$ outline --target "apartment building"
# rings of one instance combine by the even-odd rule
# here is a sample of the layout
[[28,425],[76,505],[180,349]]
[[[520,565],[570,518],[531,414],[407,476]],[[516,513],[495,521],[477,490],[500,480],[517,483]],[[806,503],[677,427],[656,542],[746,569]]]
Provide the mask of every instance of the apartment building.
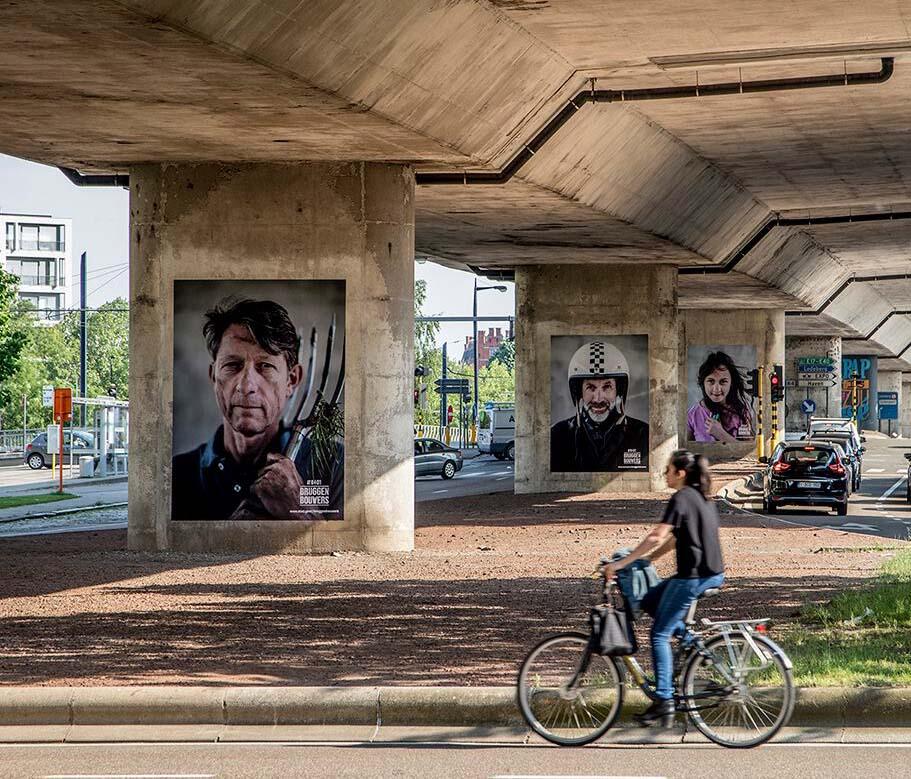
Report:
[[5,238],[0,255],[0,266],[20,278],[20,298],[31,303],[39,321],[51,324],[58,322],[68,305],[67,294],[67,283],[70,279],[72,263],[72,219],[57,219],[47,215],[13,214],[0,213],[0,225],[3,225]]

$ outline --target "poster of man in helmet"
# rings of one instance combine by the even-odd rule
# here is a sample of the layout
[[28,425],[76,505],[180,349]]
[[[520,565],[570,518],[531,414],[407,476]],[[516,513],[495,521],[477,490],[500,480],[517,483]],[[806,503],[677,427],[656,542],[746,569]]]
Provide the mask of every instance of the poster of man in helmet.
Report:
[[649,412],[648,339],[646,335],[618,336],[554,336],[551,340],[551,472],[598,472],[647,471],[649,454]]

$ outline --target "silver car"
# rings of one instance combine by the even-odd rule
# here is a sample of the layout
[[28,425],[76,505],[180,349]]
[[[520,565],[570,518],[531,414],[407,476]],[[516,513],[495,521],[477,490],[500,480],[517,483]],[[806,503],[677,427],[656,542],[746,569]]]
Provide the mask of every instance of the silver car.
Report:
[[[31,469],[36,470],[46,467],[50,468],[52,459],[47,450],[47,433],[40,433],[27,445],[25,453],[25,462]],[[91,434],[80,431],[73,431],[72,435],[74,440],[73,446],[71,448],[71,434],[69,430],[65,430],[63,455],[68,458],[72,450],[75,459],[84,454],[94,454],[94,439]]]
[[420,438],[414,440],[415,462],[415,476],[438,475],[445,479],[452,479],[463,466],[463,457],[460,450],[449,446],[435,439],[425,438]]

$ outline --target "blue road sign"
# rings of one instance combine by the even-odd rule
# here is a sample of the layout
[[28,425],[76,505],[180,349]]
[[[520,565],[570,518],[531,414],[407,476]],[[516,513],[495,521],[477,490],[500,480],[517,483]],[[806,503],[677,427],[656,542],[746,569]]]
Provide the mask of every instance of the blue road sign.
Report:
[[877,406],[880,420],[898,420],[898,392],[877,392]]
[[813,400],[809,399],[804,399],[801,403],[801,409],[803,413],[807,415],[812,414],[816,411],[816,404]]

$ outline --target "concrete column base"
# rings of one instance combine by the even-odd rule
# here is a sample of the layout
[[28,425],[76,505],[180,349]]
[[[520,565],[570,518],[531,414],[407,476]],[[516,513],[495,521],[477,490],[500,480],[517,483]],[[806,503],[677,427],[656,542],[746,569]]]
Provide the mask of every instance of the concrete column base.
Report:
[[[163,164],[131,168],[131,475],[129,487],[129,547],[138,550],[179,550],[203,552],[326,552],[334,550],[405,551],[413,549],[413,433],[412,428],[414,176],[407,166],[361,163],[307,163],[299,164]],[[172,405],[174,337],[174,281],[182,279],[285,280],[344,279],[346,288],[344,520],[338,521],[198,521],[192,516],[171,520]]]
[[[655,265],[633,268],[627,265],[565,265],[520,267],[516,271],[517,348],[516,353],[516,444],[515,489],[517,493],[592,491],[619,492],[661,490],[665,488],[664,471],[669,455],[678,445],[677,430],[679,323],[677,304],[677,269],[670,265]],[[590,472],[551,472],[550,454],[552,418],[551,403],[552,386],[567,392],[567,374],[552,375],[551,344],[552,336],[601,336],[642,335],[649,337],[647,365],[630,365],[642,377],[647,366],[649,415],[649,462],[648,471]]]

